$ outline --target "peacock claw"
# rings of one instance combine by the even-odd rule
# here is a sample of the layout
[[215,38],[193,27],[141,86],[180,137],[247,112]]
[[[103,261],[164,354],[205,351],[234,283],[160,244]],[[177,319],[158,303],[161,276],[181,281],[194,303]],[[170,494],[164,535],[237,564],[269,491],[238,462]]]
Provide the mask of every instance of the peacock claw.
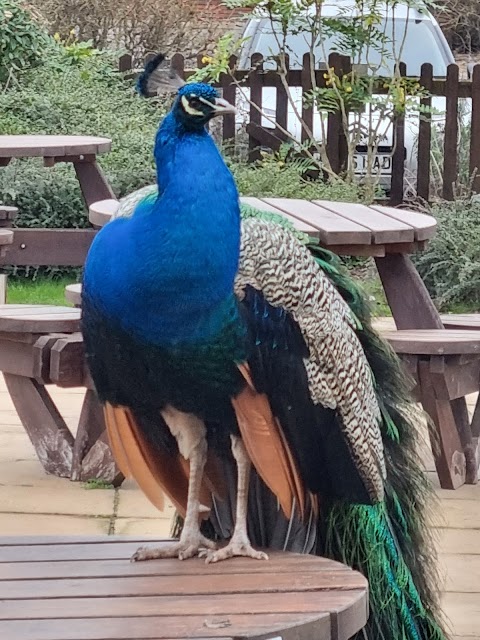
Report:
[[255,550],[248,541],[240,540],[237,541],[232,539],[227,546],[217,550],[202,550],[199,557],[205,557],[206,564],[215,563],[234,557],[247,557],[259,560],[269,560],[268,555],[264,552]]
[[212,550],[216,549],[215,543],[200,534],[196,535],[186,536],[176,543],[151,548],[141,547],[131,556],[131,562],[136,562],[157,559],[176,558],[183,560],[198,556],[202,557],[201,555],[205,548]]

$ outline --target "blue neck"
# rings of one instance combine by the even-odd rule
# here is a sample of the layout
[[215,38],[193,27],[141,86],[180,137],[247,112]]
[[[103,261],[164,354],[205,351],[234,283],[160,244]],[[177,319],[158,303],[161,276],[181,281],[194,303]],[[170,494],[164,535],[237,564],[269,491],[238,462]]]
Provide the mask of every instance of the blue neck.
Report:
[[102,283],[102,296],[109,314],[121,319],[125,328],[142,333],[141,337],[159,344],[174,344],[209,339],[221,331],[225,323],[232,320],[233,283],[238,267],[240,244],[240,217],[238,195],[233,178],[210,136],[205,130],[189,131],[170,113],[163,121],[156,138],[155,155],[160,196],[154,203],[140,205],[131,220],[119,220],[115,231],[111,223],[103,256],[98,248],[99,261],[117,261],[111,270],[115,279]]

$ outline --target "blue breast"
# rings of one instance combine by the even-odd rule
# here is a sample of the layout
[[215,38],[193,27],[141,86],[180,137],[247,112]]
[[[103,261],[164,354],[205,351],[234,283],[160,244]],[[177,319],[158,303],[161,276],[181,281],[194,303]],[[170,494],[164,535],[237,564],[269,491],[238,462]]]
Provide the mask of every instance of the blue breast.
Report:
[[240,216],[237,190],[232,177],[210,136],[204,131],[186,135],[176,129],[175,121],[168,115],[159,131],[156,143],[156,158],[160,196],[157,200],[139,204],[132,218],[113,221],[98,233],[89,253],[84,272],[84,292],[108,317],[143,340],[161,345],[171,345],[209,340],[221,331],[226,322],[230,322],[236,311],[233,293],[233,285],[238,266],[240,239]]

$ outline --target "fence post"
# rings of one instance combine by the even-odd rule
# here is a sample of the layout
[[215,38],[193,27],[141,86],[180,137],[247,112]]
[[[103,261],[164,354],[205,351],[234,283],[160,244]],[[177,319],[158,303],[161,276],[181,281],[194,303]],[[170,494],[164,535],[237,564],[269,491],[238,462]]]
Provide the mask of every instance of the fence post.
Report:
[[[342,112],[340,106],[335,113],[328,113],[327,130],[327,154],[331,167],[335,174],[340,174],[346,169],[348,161],[348,151],[347,132],[345,130]],[[337,53],[332,53],[329,57],[329,68],[334,68],[334,72],[340,79],[345,75],[351,72],[351,63],[350,58],[346,56],[342,56]],[[348,111],[346,115],[348,123]]]
[[184,66],[185,64],[184,55],[177,53],[172,56],[171,62],[171,66],[180,77],[180,78],[185,79],[185,70]]
[[131,55],[129,54],[124,54],[119,58],[118,63],[118,71],[121,73],[125,73],[129,71],[132,71],[133,67],[133,59]]
[[[339,109],[333,113],[328,113],[327,126],[327,132],[326,149],[329,162],[332,169],[335,174],[339,174],[341,166],[340,161],[340,134],[342,127],[342,117]],[[332,53],[329,57],[328,64],[329,68],[333,67],[335,75],[341,75],[341,66],[340,55],[336,53]]]
[[472,191],[475,193],[480,193],[480,65],[476,64],[473,69],[472,82],[471,86],[472,90],[471,134],[470,143],[469,176],[473,178],[472,185]]
[[148,64],[148,62],[154,59],[157,54],[152,52],[148,52],[144,57],[144,65]]
[[[340,172],[346,171],[349,158],[349,147],[347,139],[348,132],[346,132],[341,113],[340,115],[341,120],[340,120],[339,149],[339,154]],[[340,56],[341,72],[341,76],[347,76],[352,73],[352,66],[350,56]],[[345,105],[347,124],[349,120],[349,111]]]
[[[394,148],[392,158],[392,172],[389,202],[390,206],[397,206],[403,202],[404,188],[405,160],[405,114],[403,110],[402,112],[394,114],[393,125],[393,138]],[[399,68],[401,77],[406,77],[406,68],[404,63],[400,63]]]
[[[282,140],[287,140],[288,136],[283,132],[288,130],[288,95],[281,78],[282,69],[281,68],[281,62],[278,58],[277,63],[277,73],[275,77],[276,85],[276,113],[275,117],[277,125],[276,128],[275,135]],[[288,85],[289,56],[285,55],[284,63],[286,72],[286,81]]]
[[[236,106],[236,97],[237,89],[229,73],[223,73],[220,78],[220,86],[222,90],[222,97],[232,104]],[[228,114],[223,117],[223,123],[222,138],[224,142],[227,141],[235,142],[236,129],[235,114]],[[229,67],[230,71],[234,71],[237,61],[237,57],[232,55],[229,60]]]
[[[428,109],[425,113],[420,112],[419,117],[418,151],[417,158],[417,185],[416,189],[418,197],[422,198],[426,202],[428,202],[430,193],[430,163],[432,128],[431,113]],[[433,73],[433,66],[429,63],[424,63],[421,68],[420,85],[431,94],[432,89]],[[421,99],[420,104],[430,110],[432,101],[430,96]]]
[[[249,75],[250,95],[250,100],[252,104],[250,106],[250,123],[254,125],[261,126],[262,117],[260,112],[253,105],[255,104],[262,109],[263,65],[263,55],[256,53],[251,56],[251,70]],[[249,162],[254,162],[260,159],[261,155],[258,147],[258,143],[252,135],[249,135]]]
[[[312,76],[312,67],[314,70],[314,61],[310,52],[305,54],[304,55],[301,75],[302,89],[302,119],[308,129],[313,133],[313,116],[314,112],[313,105],[309,106],[306,105],[304,99],[305,94],[313,89]],[[301,140],[303,144],[305,142],[310,138],[304,126],[301,126]]]
[[443,199],[452,201],[454,198],[454,185],[457,179],[458,164],[457,155],[458,123],[458,103],[459,81],[459,67],[455,64],[450,64],[447,69],[447,75],[445,87],[446,101],[446,112],[444,146],[443,183]]

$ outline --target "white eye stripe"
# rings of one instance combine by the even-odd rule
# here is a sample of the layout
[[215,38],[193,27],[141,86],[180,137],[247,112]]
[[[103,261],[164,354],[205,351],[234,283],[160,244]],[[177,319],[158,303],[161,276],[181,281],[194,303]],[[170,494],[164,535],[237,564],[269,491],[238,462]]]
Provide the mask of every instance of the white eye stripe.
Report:
[[204,116],[203,112],[195,109],[190,105],[188,100],[186,96],[182,96],[181,100],[183,108],[184,108],[185,112],[189,114],[190,115],[200,116]]
[[211,102],[204,98],[200,96],[198,98],[200,101],[214,109],[215,107],[215,105],[211,103]]

